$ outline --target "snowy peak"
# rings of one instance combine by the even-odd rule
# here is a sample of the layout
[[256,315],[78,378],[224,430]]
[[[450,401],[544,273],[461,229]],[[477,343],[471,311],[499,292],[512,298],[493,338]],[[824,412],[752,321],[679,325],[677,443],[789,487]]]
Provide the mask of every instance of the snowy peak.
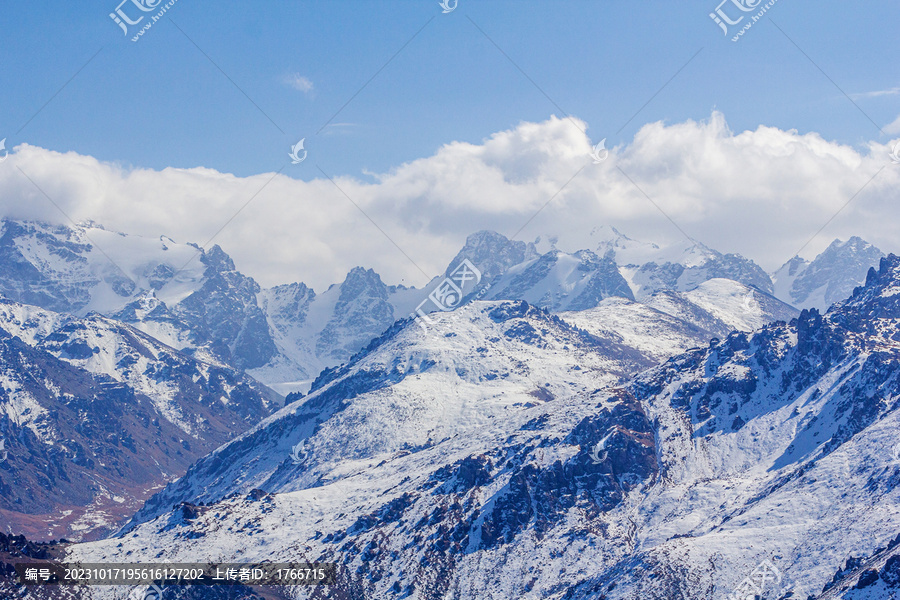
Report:
[[553,311],[583,310],[594,307],[604,298],[615,297],[643,300],[662,290],[685,292],[694,290],[704,282],[714,278],[730,279],[756,289],[765,294],[772,293],[772,283],[768,275],[754,262],[736,254],[722,254],[696,241],[687,240],[665,247],[632,239],[613,227],[604,225],[595,228],[590,235],[597,245],[596,251],[584,250],[568,253],[556,248],[554,237],[548,250],[544,242],[528,244],[510,241],[498,233],[483,231],[469,236],[465,246],[447,269],[447,274],[461,259],[468,258],[483,272],[492,289],[486,297],[492,299],[521,299]]
[[265,319],[257,304],[256,297],[260,290],[259,285],[252,279],[236,271],[232,259],[215,245],[210,251],[201,255],[201,260],[206,267],[203,283],[200,288],[177,305],[176,312],[183,318],[204,330],[206,339],[227,344],[234,363],[243,368],[251,368],[265,363],[275,352],[265,324]]
[[616,296],[634,299],[631,291],[610,255],[601,258],[589,250],[582,250],[573,254],[566,254],[556,249],[534,259],[520,264],[510,269],[498,280],[493,283],[488,299],[522,299],[534,305],[556,312],[564,310],[582,310],[595,307],[604,298]]
[[386,301],[388,296],[387,287],[382,281],[379,275],[372,269],[367,269],[357,266],[348,273],[345,279],[340,285],[340,294],[338,299],[338,303],[342,308],[356,299],[361,298],[370,298]]
[[900,257],[890,254],[881,258],[878,270],[873,267],[869,268],[864,285],[854,289],[851,297],[845,301],[834,304],[827,314],[828,318],[855,332],[865,332],[872,338],[889,343],[896,343],[895,323],[900,317]]
[[72,227],[54,226],[36,222],[3,219],[0,223],[0,290],[10,299],[56,311],[83,315],[90,311],[114,312],[147,290],[167,288],[159,294],[168,301],[195,288],[201,276],[202,266],[197,262],[184,269],[200,251],[193,245],[172,243],[168,238],[147,238],[108,231],[91,222]]
[[394,306],[388,300],[388,288],[374,270],[357,267],[350,271],[338,290],[338,296],[329,320],[319,334],[316,343],[316,353],[325,364],[337,364],[347,360],[374,337],[386,330],[395,320]]
[[[204,347],[227,363],[242,369],[250,369],[264,365],[275,356],[277,351],[264,314],[257,304],[257,298],[260,288],[254,280],[236,271],[233,261],[219,246],[215,246],[200,255],[200,261],[205,268],[197,289],[175,304],[169,305],[167,312],[160,311],[158,320],[150,313],[134,325],[148,333],[165,339],[173,335],[181,342],[178,347]],[[168,336],[163,334],[174,321],[176,331]]]
[[316,297],[315,291],[302,282],[282,285],[260,291],[260,305],[270,317],[276,317],[279,322],[297,322],[302,323],[306,318],[310,304]]
[[529,250],[528,245],[520,241],[511,241],[503,235],[493,231],[484,230],[469,235],[464,246],[449,264],[444,276],[449,276],[452,270],[465,259],[471,261],[481,272],[484,279],[489,281],[503,274],[509,269],[533,257],[534,252]]
[[704,282],[716,278],[729,279],[757,289],[765,293],[771,293],[773,288],[771,279],[756,263],[737,254],[723,254],[709,249],[701,244],[676,246],[666,249],[656,258],[637,267],[631,266],[622,268],[637,298],[641,299],[661,290],[672,290],[686,292],[695,289]]
[[597,254],[603,256],[612,252],[617,263],[621,266],[637,266],[654,260],[658,260],[662,251],[658,244],[635,240],[623,234],[614,227],[607,225],[601,225],[593,229],[590,234],[592,242],[596,244],[595,249]]
[[201,255],[201,262],[216,273],[232,272],[236,271],[234,263],[230,256],[217,244]]
[[828,247],[812,261],[808,262],[799,257],[794,257],[772,275],[776,283],[776,296],[782,300],[800,308],[815,308],[824,311],[832,304],[842,300],[849,296],[854,287],[862,283],[869,268],[877,264],[884,253],[873,245],[855,235],[845,242],[836,239]]

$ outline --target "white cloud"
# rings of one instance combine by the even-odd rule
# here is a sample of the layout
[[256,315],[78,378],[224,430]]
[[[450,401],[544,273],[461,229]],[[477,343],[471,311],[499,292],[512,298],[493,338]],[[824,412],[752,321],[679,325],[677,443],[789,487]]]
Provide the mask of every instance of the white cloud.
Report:
[[[680,234],[624,175],[623,171],[690,236],[724,252],[740,252],[772,270],[789,258],[881,168],[885,167],[803,253],[812,256],[835,238],[859,234],[887,251],[900,251],[900,225],[896,202],[900,170],[888,161],[891,143],[856,148],[825,140],[820,135],[765,127],[734,134],[718,112],[707,121],[645,125],[630,144],[613,148],[607,161],[595,166],[590,159],[591,141],[567,120],[554,118],[496,133],[479,144],[451,142],[433,154],[377,175],[374,183],[343,176],[334,180],[353,202],[325,178],[306,182],[279,175],[215,238],[242,270],[266,285],[302,280],[320,291],[358,265],[374,268],[389,283],[423,284],[428,279],[356,208],[355,203],[430,276],[440,273],[471,232],[490,228],[510,236],[540,210],[518,238],[529,242],[539,235],[558,235],[562,249],[589,247],[591,228],[610,223],[632,237],[662,242],[679,240]],[[74,220],[93,219],[112,229],[152,236],[166,234],[179,241],[205,242],[272,177],[271,173],[242,178],[208,169],[129,170],[70,152],[64,154],[23,144],[0,167],[0,215],[67,222],[15,167],[20,167]]]
[[897,118],[891,123],[883,128],[884,132],[890,135],[895,135],[900,134],[900,114]]
[[314,85],[312,81],[306,77],[301,75],[298,73],[287,74],[283,79],[283,83],[294,89],[299,91],[309,96],[314,90]]
[[888,89],[882,90],[878,90],[867,92],[851,94],[851,98],[857,99],[870,98],[886,96],[892,96],[900,94],[900,87],[896,87]]

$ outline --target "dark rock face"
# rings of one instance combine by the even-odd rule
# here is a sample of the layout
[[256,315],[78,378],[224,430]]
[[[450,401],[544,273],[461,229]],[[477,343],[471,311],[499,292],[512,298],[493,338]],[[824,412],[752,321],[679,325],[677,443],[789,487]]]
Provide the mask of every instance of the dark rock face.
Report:
[[491,231],[480,231],[467,237],[465,245],[450,263],[444,275],[449,276],[453,269],[465,259],[470,260],[482,273],[483,280],[489,282],[505,273],[509,268],[536,256],[535,251],[522,241],[511,241],[501,234]]
[[261,290],[256,282],[236,271],[232,259],[217,245],[201,256],[201,261],[207,266],[202,287],[178,304],[173,311],[178,318],[190,328],[193,341],[196,345],[209,344],[218,355],[226,358],[228,363],[242,369],[250,369],[264,365],[275,355],[276,349],[265,315],[257,304],[256,296]]
[[861,574],[857,583],[854,589],[863,589],[875,584],[878,580],[879,576],[878,571],[873,569],[868,569]]
[[[98,535],[115,527],[146,498],[152,488],[185,471],[192,462],[270,413],[277,401],[273,393],[232,369],[203,364],[164,346],[130,327],[96,315],[83,319],[65,319],[57,329],[29,344],[5,331],[12,323],[0,322],[0,374],[8,384],[0,388],[0,436],[4,438],[6,460],[0,462],[0,509],[15,528],[41,540],[58,535]],[[69,527],[94,504],[93,510],[109,510],[108,522],[92,530],[75,533]],[[91,364],[102,355],[117,359],[110,372],[90,372]],[[70,519],[51,517],[59,507],[74,512]],[[35,530],[33,523],[41,521],[28,515],[40,515],[50,524]],[[4,300],[5,315],[15,314],[15,305]]]
[[319,335],[316,346],[317,354],[327,362],[343,362],[347,360],[374,337],[383,332],[395,322],[394,308],[388,301],[387,287],[373,270],[356,267],[349,273],[340,287],[340,294],[332,315],[331,319]]
[[480,533],[480,547],[489,548],[512,542],[517,535],[527,530],[541,537],[558,525],[568,511],[573,508],[595,517],[616,507],[637,484],[654,480],[657,474],[656,451],[651,424],[639,404],[623,390],[618,402],[612,409],[604,408],[595,416],[583,419],[562,442],[583,448],[580,452],[564,462],[559,460],[547,466],[539,467],[529,460],[540,455],[542,446],[505,449],[514,456],[505,465],[511,476],[506,488],[490,500],[491,509],[484,518]]
[[611,252],[601,258],[589,251],[581,251],[577,254],[582,260],[579,270],[593,272],[586,288],[581,294],[569,303],[568,310],[584,310],[598,305],[601,300],[610,297],[622,297],[634,300],[633,293],[624,278],[619,271]]
[[895,555],[888,559],[885,564],[879,575],[884,582],[889,586],[895,588],[900,588],[900,555]]

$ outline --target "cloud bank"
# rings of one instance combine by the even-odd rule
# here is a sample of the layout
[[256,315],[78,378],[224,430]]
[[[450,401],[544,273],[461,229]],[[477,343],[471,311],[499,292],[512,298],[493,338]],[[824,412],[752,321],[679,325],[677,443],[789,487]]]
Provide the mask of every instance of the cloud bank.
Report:
[[[887,251],[900,251],[897,201],[900,181],[900,165],[890,164],[891,145],[872,142],[857,148],[827,141],[817,134],[761,126],[753,131],[731,132],[722,114],[714,112],[708,120],[669,124],[647,123],[629,144],[613,148],[607,160],[595,165],[589,156],[593,142],[567,119],[552,118],[540,123],[525,122],[476,144],[451,142],[432,155],[404,164],[369,181],[347,176],[304,181],[270,173],[243,178],[205,168],[126,169],[85,156],[20,144],[0,166],[0,215],[60,223],[93,219],[109,229],[155,237],[165,234],[180,242],[205,243],[252,198],[214,240],[233,256],[238,268],[267,285],[303,280],[319,291],[340,280],[356,265],[374,268],[386,282],[420,286],[443,270],[470,232],[490,228],[528,242],[539,236],[558,236],[565,251],[596,245],[590,232],[599,225],[612,225],[633,238],[664,243],[683,239],[664,213],[689,236],[723,252],[739,252],[772,271],[792,256],[831,218],[835,217],[801,254],[812,257],[833,239],[860,235]],[[314,173],[315,156],[310,155],[304,173]]]

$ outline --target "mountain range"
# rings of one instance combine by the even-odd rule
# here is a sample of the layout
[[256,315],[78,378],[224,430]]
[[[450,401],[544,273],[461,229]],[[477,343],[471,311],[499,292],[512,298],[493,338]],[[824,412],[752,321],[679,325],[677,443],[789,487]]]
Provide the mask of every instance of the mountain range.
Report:
[[[61,536],[85,540],[105,535],[132,515],[155,490],[182,475],[195,461],[254,426],[277,409],[315,395],[326,380],[346,371],[390,332],[395,332],[464,261],[478,271],[478,287],[467,290],[469,299],[542,317],[553,326],[521,322],[523,340],[560,327],[579,345],[591,348],[587,364],[574,362],[544,381],[527,383],[519,392],[538,402],[620,384],[651,366],[736,331],[752,332],[772,322],[793,320],[800,312],[776,296],[786,279],[773,280],[752,261],[692,242],[665,247],[636,241],[609,227],[595,230],[595,249],[563,252],[552,241],[518,242],[488,230],[472,234],[444,273],[424,289],[385,285],[375,271],[356,266],[343,281],[318,294],[302,282],[264,288],[238,270],[221,247],[202,248],[161,237],[151,239],[109,231],[94,222],[68,227],[5,219],[0,224],[0,330],[5,354],[0,417],[0,435],[9,458],[0,463],[0,507],[10,533],[25,533],[38,540]],[[790,289],[830,298],[881,252],[856,238],[846,243],[835,242],[822,256],[793,270]],[[447,315],[438,311],[413,329],[431,343],[436,336],[456,337]],[[501,382],[525,368],[512,350],[491,376]],[[478,346],[488,353],[504,337],[497,331]],[[500,418],[496,408],[473,418],[475,423]],[[453,368],[463,379],[471,367],[454,363]],[[428,439],[408,443],[415,448],[434,441]],[[562,392],[553,387],[574,377]],[[483,329],[494,320],[478,317]],[[393,390],[391,375],[382,385]]]
[[[108,231],[92,222],[69,228],[7,219],[0,222],[0,294],[14,301],[79,316],[96,312],[129,324],[176,349],[233,366],[283,394],[306,390],[322,368],[340,365],[396,321],[414,312],[426,296],[425,290],[385,284],[374,270],[356,266],[342,282],[318,293],[301,282],[264,288],[235,269],[232,259],[217,245],[205,250],[194,244],[179,244],[167,237],[147,238]],[[457,256],[449,264],[445,276],[465,258],[481,271],[483,285],[490,287],[483,299],[521,299],[555,312],[586,310],[613,296],[658,306],[658,293],[689,294],[710,279],[725,279],[743,284],[779,314],[768,316],[784,318],[770,296],[799,308],[814,306],[821,310],[864,279],[866,269],[883,254],[858,238],[835,244],[810,264],[794,259],[774,274],[778,285],[755,263],[736,254],[722,254],[692,240],[666,247],[633,240],[608,226],[595,230],[596,248],[567,253],[545,244],[513,241],[488,230],[471,235]],[[441,280],[437,276],[428,287],[433,288]]]
[[[900,258],[890,255],[846,298],[823,314],[815,309],[747,331],[735,331],[652,365],[635,349],[522,300],[476,300],[452,312],[433,314],[435,325],[425,333],[410,320],[399,321],[343,366],[323,371],[305,396],[296,395],[285,407],[192,465],[186,474],[153,497],[116,536],[67,548],[69,559],[90,562],[320,560],[341,565],[338,584],[309,592],[309,598],[512,598],[594,599],[746,597],[889,600],[900,591],[900,521],[895,508],[900,500],[900,464],[892,450],[900,423]],[[590,310],[643,313],[651,308],[615,297]],[[95,587],[94,598],[112,598],[115,590]]]
[[0,299],[0,435],[4,442],[5,461],[0,462],[0,513],[7,529],[45,539],[56,537],[96,537],[113,529],[154,491],[183,472],[196,459],[250,427],[282,404],[281,398],[251,378],[225,365],[186,356],[128,325],[96,314],[80,318]]

